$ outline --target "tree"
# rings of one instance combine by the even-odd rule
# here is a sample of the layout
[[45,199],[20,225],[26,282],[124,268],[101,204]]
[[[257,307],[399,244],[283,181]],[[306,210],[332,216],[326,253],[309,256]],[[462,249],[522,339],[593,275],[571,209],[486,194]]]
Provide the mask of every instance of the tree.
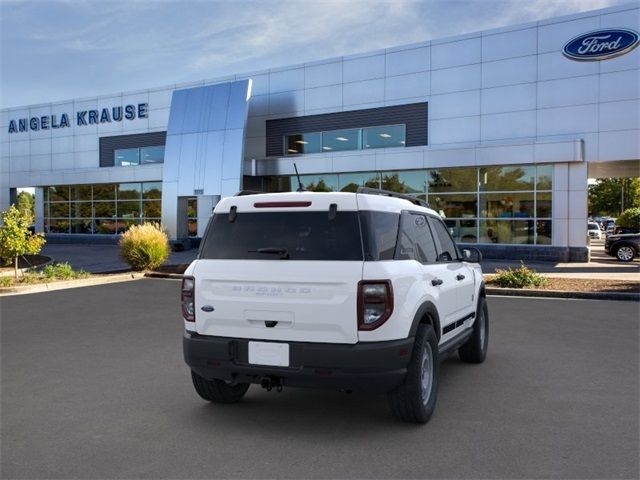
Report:
[[632,177],[634,178],[597,179],[595,184],[590,185],[588,193],[589,209],[589,213],[593,216],[618,216],[624,209],[631,208],[640,207],[640,177]]
[[38,254],[45,242],[44,234],[33,234],[29,229],[33,219],[32,215],[29,212],[20,210],[12,204],[8,209],[0,214],[3,224],[0,228],[0,256],[7,259],[11,257],[14,261],[14,270],[15,278],[18,278],[18,258],[27,254]]
[[35,216],[35,212],[34,208],[35,204],[35,196],[27,191],[22,191],[18,193],[16,201],[16,206],[20,211],[27,212],[30,214],[32,218]]
[[629,208],[624,211],[616,220],[616,224],[621,227],[624,227],[632,230],[636,232],[640,232],[640,208]]

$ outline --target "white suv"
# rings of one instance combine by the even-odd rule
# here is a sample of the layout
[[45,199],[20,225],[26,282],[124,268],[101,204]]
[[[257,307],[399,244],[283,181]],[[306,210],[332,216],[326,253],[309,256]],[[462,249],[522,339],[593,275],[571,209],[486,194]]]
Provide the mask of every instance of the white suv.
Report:
[[284,386],[334,388],[347,391],[368,390],[386,393],[393,413],[403,421],[427,423],[435,407],[438,384],[439,359],[456,350],[463,361],[480,364],[485,358],[488,341],[488,314],[478,249],[458,250],[440,216],[416,199],[378,190],[361,189],[356,193],[319,193],[305,192],[245,195],[226,198],[218,203],[202,240],[198,257],[186,270],[182,285],[182,308],[185,330],[183,343],[185,361],[191,367],[193,383],[198,394],[211,402],[232,403],[240,400],[252,383],[279,390]]

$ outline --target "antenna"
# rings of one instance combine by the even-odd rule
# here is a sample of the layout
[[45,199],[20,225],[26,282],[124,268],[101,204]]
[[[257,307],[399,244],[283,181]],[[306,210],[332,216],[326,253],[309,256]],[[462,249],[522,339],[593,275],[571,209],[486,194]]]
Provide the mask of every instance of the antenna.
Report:
[[298,172],[297,166],[295,162],[293,164],[298,182],[299,185],[296,191],[298,192],[302,192],[306,191],[301,181],[300,176]]

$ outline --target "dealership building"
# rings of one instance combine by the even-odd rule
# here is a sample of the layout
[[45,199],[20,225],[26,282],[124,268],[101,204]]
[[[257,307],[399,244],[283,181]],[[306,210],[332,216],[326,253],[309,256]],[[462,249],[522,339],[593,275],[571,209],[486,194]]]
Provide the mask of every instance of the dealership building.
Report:
[[477,245],[487,256],[575,261],[587,258],[587,178],[640,176],[640,49],[638,45],[640,6],[632,4],[342,57],[185,84],[0,110],[1,149],[0,168],[0,209],[6,209],[21,188],[36,188],[36,230],[46,232],[49,241],[112,242],[133,223],[161,221],[175,241],[201,236],[218,199],[245,190],[272,192],[296,190],[295,164],[308,191],[354,191],[360,186],[394,190],[422,198],[442,214],[457,242]]

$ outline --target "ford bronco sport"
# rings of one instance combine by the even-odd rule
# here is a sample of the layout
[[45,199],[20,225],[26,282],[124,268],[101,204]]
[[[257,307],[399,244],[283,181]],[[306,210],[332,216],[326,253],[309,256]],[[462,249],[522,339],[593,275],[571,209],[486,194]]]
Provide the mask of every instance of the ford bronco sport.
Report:
[[245,195],[226,198],[218,202],[204,234],[197,259],[188,267],[182,285],[182,311],[185,329],[183,341],[185,363],[189,365],[195,390],[205,400],[222,403],[238,402],[252,383],[279,390],[284,386],[333,388],[347,391],[358,390],[386,392],[392,412],[402,421],[427,423],[435,408],[438,386],[439,359],[456,350],[462,362],[483,363],[488,345],[488,313],[480,265],[480,252],[475,249],[458,250],[441,218],[417,199],[379,190],[361,189],[356,193],[323,193],[303,192]]

